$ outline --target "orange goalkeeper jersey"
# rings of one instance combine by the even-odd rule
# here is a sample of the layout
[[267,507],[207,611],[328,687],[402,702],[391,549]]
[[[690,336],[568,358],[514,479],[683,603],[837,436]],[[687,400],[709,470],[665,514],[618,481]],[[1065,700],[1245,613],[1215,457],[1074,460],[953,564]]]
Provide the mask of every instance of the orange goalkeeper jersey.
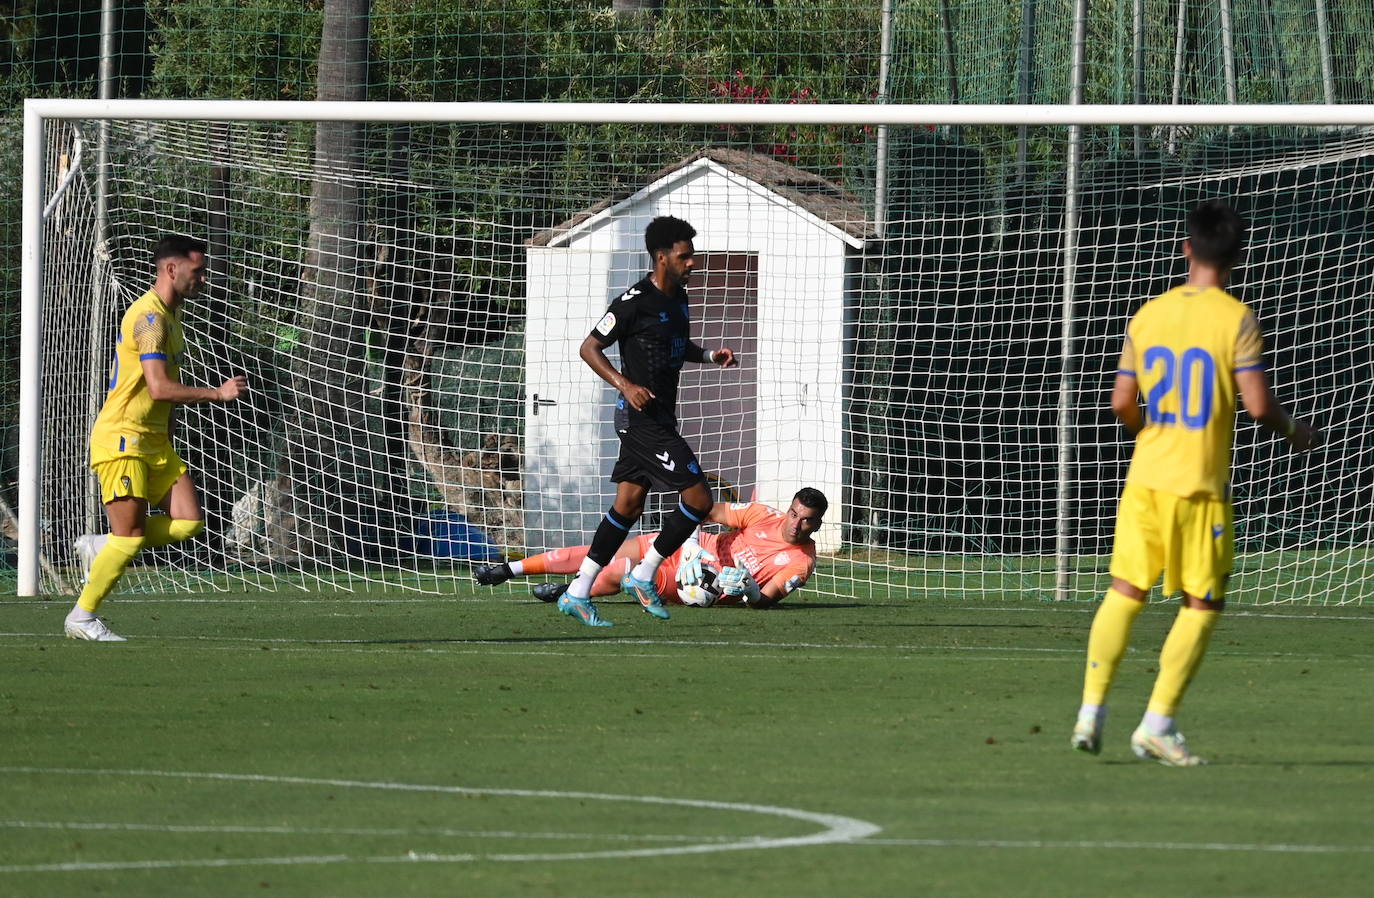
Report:
[[[776,581],[783,583],[783,597],[806,583],[815,570],[816,548],[812,541],[798,546],[787,542],[780,536],[785,514],[761,503],[730,504],[725,524],[732,530],[722,534],[703,532],[699,535],[700,545],[717,556],[722,566],[744,566],[761,588]],[[732,597],[722,597],[722,604],[739,600]]]

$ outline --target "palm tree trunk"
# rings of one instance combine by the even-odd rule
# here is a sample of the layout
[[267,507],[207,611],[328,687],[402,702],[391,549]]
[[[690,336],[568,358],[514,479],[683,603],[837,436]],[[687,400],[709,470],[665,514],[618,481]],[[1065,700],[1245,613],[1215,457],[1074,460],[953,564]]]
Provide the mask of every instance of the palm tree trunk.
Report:
[[[301,278],[301,303],[297,320],[303,339],[292,361],[283,398],[282,443],[277,475],[268,492],[266,531],[277,557],[305,558],[356,552],[375,528],[374,441],[365,407],[370,398],[366,378],[368,328],[371,314],[370,253],[363,242],[364,215],[362,189],[351,173],[362,169],[364,126],[358,122],[320,122],[316,124],[315,171],[310,208],[310,231]],[[362,101],[367,97],[370,0],[326,0],[319,53],[317,99],[324,101]]]

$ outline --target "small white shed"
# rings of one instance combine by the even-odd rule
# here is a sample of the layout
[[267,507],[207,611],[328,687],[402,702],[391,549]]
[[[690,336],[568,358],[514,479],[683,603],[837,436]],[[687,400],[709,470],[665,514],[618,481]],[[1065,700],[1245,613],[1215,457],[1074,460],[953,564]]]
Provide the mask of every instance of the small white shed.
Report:
[[785,507],[800,486],[819,487],[830,499],[829,526],[816,535],[823,552],[839,549],[845,441],[841,398],[844,390],[846,310],[856,292],[860,251],[872,234],[861,203],[831,182],[762,154],[711,148],[660,171],[641,186],[608,199],[530,240],[527,247],[525,526],[528,553],[587,542],[615,494],[608,478],[620,445],[611,423],[616,393],[579,360],[578,347],[614,297],[650,270],[642,234],[653,217],[673,214],[696,227],[697,268],[687,286],[694,341],[706,347],[729,346],[740,356],[740,368],[686,364],[677,401],[681,430],[709,474],[717,501],[735,498]]

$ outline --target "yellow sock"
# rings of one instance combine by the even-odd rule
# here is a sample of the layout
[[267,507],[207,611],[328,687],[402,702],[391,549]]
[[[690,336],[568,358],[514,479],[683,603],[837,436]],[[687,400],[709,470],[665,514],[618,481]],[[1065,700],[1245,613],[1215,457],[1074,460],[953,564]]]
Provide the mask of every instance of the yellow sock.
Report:
[[154,515],[147,518],[144,525],[145,547],[156,547],[182,541],[193,537],[204,530],[204,522],[200,520],[189,520],[177,519],[164,515]]
[[79,607],[93,614],[121,577],[130,562],[145,545],[144,537],[122,537],[110,534],[105,545],[92,561],[88,580],[77,602]]
[[1104,705],[1118,667],[1128,645],[1134,621],[1145,605],[1144,601],[1130,598],[1110,587],[1094,617],[1089,636],[1087,661],[1084,679],[1083,705]]
[[1148,706],[1148,711],[1162,716],[1173,717],[1186,689],[1199,668],[1220,615],[1219,611],[1184,607],[1180,611],[1167,636],[1160,655],[1159,671]]

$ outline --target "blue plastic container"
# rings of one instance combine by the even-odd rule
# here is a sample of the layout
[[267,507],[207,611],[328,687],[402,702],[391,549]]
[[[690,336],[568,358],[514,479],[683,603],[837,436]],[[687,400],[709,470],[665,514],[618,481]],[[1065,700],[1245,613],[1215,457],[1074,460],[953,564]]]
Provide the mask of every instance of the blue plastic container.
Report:
[[435,557],[478,562],[490,562],[502,560],[502,555],[499,549],[482,530],[470,524],[463,515],[443,510],[431,511],[428,518],[419,522],[416,547],[418,553]]

